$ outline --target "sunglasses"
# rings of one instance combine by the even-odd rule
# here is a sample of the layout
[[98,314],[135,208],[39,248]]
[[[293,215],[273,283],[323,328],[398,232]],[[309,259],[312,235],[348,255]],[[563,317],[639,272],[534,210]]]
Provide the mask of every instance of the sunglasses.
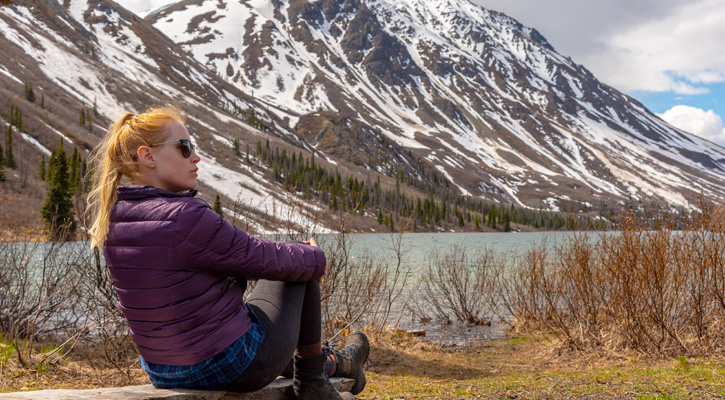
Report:
[[175,140],[167,141],[159,143],[149,145],[149,147],[153,147],[165,144],[178,142],[182,143],[180,147],[182,155],[186,158],[190,157],[191,153],[194,149],[194,145],[187,139],[177,139]]

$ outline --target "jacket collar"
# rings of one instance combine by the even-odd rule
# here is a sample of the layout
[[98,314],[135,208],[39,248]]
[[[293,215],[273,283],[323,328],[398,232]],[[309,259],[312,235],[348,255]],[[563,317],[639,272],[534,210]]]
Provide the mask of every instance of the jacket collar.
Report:
[[142,185],[124,185],[117,188],[118,200],[130,200],[147,198],[152,197],[168,197],[172,198],[176,197],[180,198],[185,197],[193,197],[197,195],[197,190],[192,190],[182,193],[171,192],[148,185],[140,186]]

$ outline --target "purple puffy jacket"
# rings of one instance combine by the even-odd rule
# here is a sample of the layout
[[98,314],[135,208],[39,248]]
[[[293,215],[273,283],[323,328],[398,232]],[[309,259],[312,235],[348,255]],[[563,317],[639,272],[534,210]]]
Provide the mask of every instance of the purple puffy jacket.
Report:
[[306,281],[320,278],[324,274],[326,261],[323,250],[312,246],[274,242],[250,235],[228,223],[211,209],[207,203],[194,197],[197,191],[179,194],[148,186],[129,185],[118,187],[118,202],[112,212],[110,228],[104,247],[104,255],[119,297],[120,306],[128,322],[133,340],[144,359],[152,363],[170,365],[191,365],[207,359],[223,350],[242,336],[252,325],[243,297],[242,289],[228,277],[242,277],[253,280]]

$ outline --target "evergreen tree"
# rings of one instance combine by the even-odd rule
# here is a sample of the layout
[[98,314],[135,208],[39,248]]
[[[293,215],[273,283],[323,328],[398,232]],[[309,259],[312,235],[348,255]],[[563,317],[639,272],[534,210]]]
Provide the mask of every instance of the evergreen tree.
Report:
[[39,176],[42,181],[46,181],[46,169],[45,156],[43,155],[41,159],[40,165],[39,168]]
[[70,161],[69,187],[71,192],[74,193],[79,192],[81,188],[81,158],[79,153],[76,148],[74,148]]
[[566,224],[565,222],[566,230],[574,230],[575,224],[575,223],[574,219],[570,216],[566,218]]
[[12,4],[12,0],[0,0],[0,7],[3,7]]
[[217,192],[215,200],[213,207],[213,210],[218,214],[223,217],[223,213],[219,195]]
[[88,169],[88,165],[85,159],[81,159],[81,175],[80,173],[81,181],[81,192],[83,193],[87,193],[87,188],[91,187],[90,186],[90,178],[91,174]]
[[35,95],[33,91],[32,84],[33,83],[27,82],[26,81],[24,91],[26,100],[32,103],[36,102],[35,101]]
[[24,124],[22,120],[22,111],[18,108],[16,106],[16,126],[20,132],[24,131]]
[[86,110],[86,126],[88,131],[91,132],[93,127],[92,121],[93,115],[94,114],[90,111],[92,110]]
[[235,153],[238,157],[242,155],[241,154],[239,147],[239,142],[237,138],[235,138],[233,144],[233,148]]
[[487,218],[488,218],[488,226],[491,228],[495,229],[496,227],[496,211],[494,207],[491,207],[489,210]]
[[510,218],[508,213],[505,213],[503,217],[503,221],[502,226],[503,224],[502,230],[505,232],[509,232],[511,231],[510,224]]
[[41,211],[41,215],[43,219],[48,225],[52,238],[60,238],[62,234],[74,232],[76,228],[72,207],[71,195],[68,170],[68,162],[62,140],[61,141],[58,150],[52,153],[49,162],[48,170],[49,176],[48,182],[50,186],[47,199]]
[[338,204],[336,192],[333,191],[332,196],[332,200],[329,207],[333,211],[338,209]]
[[6,141],[5,166],[11,169],[17,168],[17,164],[14,159],[12,145],[12,126],[8,126]]
[[9,122],[10,126],[16,126],[19,131],[23,131],[24,129],[24,125],[22,121],[22,111],[17,107],[11,104],[10,114],[9,118]]
[[44,100],[44,94],[45,93],[41,94],[41,98],[40,103],[41,108],[45,109]]

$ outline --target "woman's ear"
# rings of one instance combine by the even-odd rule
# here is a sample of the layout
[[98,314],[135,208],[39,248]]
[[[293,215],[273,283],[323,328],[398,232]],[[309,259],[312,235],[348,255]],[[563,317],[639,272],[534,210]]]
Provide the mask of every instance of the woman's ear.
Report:
[[137,151],[137,157],[139,162],[144,166],[148,168],[155,168],[156,163],[150,148],[146,146],[140,146]]

